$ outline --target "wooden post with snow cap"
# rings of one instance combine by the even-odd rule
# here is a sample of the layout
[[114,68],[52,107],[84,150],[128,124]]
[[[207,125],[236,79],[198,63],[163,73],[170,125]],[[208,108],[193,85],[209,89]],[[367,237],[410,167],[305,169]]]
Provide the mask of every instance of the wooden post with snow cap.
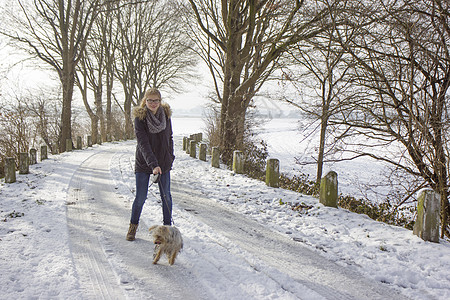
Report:
[[206,161],[206,157],[207,147],[206,143],[202,143],[200,144],[199,153],[199,159],[203,161]]
[[233,153],[233,161],[232,165],[233,167],[233,171],[237,174],[243,174],[244,172],[244,154],[242,151],[236,150]]
[[186,151],[187,147],[188,139],[187,137],[183,137],[183,151]]
[[196,156],[196,144],[197,144],[195,140],[190,140],[189,147],[189,151],[190,157],[195,158]]
[[48,159],[48,149],[46,145],[42,145],[41,148],[40,160],[43,161],[43,160]]
[[413,229],[413,233],[421,238],[426,241],[439,242],[439,235],[440,213],[440,195],[433,190],[429,188],[427,189],[423,189],[419,192],[417,210],[417,217]]
[[30,165],[33,165],[37,163],[37,150],[35,148],[31,148],[30,151],[30,159],[29,161]]
[[22,152],[20,153],[19,154],[19,174],[28,174],[29,172],[29,154],[26,152]]
[[266,171],[266,185],[270,187],[278,188],[279,186],[279,160],[274,158],[272,158],[267,160]]
[[338,186],[337,173],[333,171],[329,171],[324,177],[322,177],[320,184],[320,195],[319,202],[326,206],[331,207],[336,207],[337,209],[338,190]]
[[5,165],[4,169],[5,175],[5,183],[12,183],[16,182],[16,170],[15,159],[12,157],[6,157],[5,160]]
[[221,167],[220,166],[220,152],[218,147],[212,147],[212,148],[211,152],[212,150],[211,166],[217,168]]

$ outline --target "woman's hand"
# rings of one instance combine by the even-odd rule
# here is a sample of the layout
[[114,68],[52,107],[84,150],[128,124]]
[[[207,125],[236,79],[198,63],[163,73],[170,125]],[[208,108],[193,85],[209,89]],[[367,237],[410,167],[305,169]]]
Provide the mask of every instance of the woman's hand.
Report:
[[153,169],[153,174],[162,174],[162,171],[160,167],[159,166]]

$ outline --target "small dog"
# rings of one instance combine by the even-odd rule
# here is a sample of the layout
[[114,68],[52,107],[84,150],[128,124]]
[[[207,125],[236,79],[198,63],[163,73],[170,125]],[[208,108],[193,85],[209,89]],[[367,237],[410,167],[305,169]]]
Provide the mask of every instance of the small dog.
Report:
[[165,225],[155,225],[151,227],[150,226],[149,231],[153,233],[154,244],[156,244],[154,256],[153,264],[157,264],[162,254],[165,253],[168,259],[169,264],[173,265],[176,257],[178,253],[183,247],[183,242],[182,237],[180,231],[176,227]]

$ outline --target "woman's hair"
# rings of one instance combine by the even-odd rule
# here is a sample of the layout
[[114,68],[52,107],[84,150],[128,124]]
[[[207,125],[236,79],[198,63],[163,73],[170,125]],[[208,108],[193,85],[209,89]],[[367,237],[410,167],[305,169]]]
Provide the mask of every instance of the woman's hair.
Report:
[[141,101],[140,106],[140,107],[144,108],[146,105],[146,100],[152,95],[157,95],[161,101],[161,95],[160,91],[156,88],[150,88],[150,89],[146,91]]

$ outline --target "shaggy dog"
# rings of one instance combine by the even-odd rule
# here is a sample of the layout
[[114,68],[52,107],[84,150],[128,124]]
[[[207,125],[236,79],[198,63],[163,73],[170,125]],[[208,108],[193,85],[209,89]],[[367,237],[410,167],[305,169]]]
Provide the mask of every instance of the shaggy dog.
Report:
[[165,253],[168,259],[169,264],[173,265],[176,257],[178,253],[182,249],[183,245],[182,237],[180,231],[176,227],[165,225],[155,225],[149,228],[149,230],[153,235],[154,240],[154,244],[156,244],[154,256],[153,264],[157,264],[162,254]]

